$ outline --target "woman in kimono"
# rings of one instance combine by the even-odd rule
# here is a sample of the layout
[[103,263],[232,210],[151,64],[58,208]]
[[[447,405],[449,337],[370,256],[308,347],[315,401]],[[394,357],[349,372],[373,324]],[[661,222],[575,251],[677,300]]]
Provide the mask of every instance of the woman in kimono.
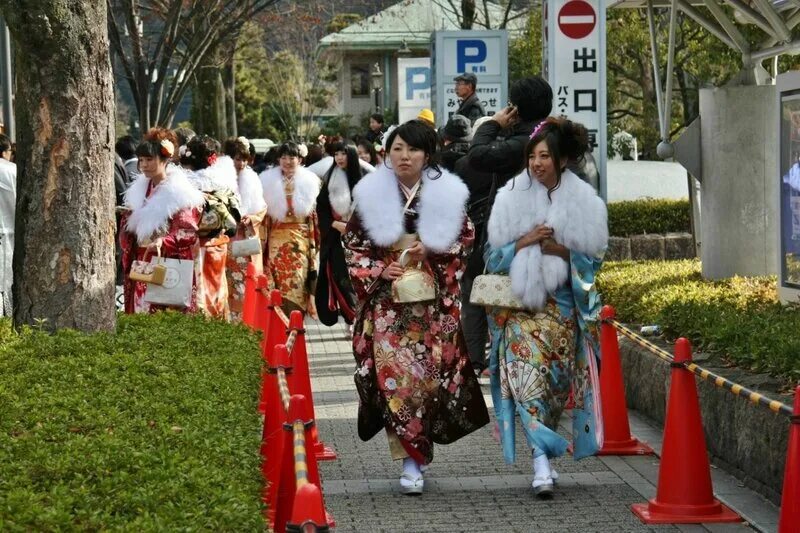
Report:
[[[257,174],[250,168],[253,158],[252,144],[244,137],[229,139],[224,143],[223,152],[232,159],[238,176],[238,184],[241,220],[237,227],[236,234],[231,239],[231,248],[234,241],[255,237],[259,238],[263,242],[263,222],[267,209],[264,199],[260,181]],[[249,263],[254,264],[259,275],[263,270],[263,261],[261,253],[244,257],[235,257],[229,252],[226,264],[230,314],[231,320],[236,322],[240,321],[244,300],[245,281],[244,277]]]
[[[136,150],[140,172],[125,193],[123,211],[119,225],[125,230],[120,232],[120,244],[123,252],[124,286],[124,308],[126,313],[145,313],[164,308],[160,306],[151,305],[144,301],[147,284],[130,279],[131,266],[134,260],[148,261],[160,251],[162,257],[187,260],[195,260],[198,225],[205,200],[203,194],[193,186],[182,169],[173,163],[177,142],[175,134],[168,130],[156,128],[148,132]],[[194,280],[190,305],[185,308],[185,312],[194,312],[196,308],[196,280]]]
[[267,236],[264,258],[264,272],[268,279],[269,287],[280,290],[283,301],[283,309],[287,314],[293,310],[299,310],[316,318],[314,306],[314,293],[317,277],[317,253],[319,242],[315,209],[321,181],[314,173],[300,166],[301,152],[297,144],[288,142],[281,145],[277,151],[278,165],[261,173],[260,178],[265,202],[268,207],[268,216],[265,221]]
[[206,201],[199,229],[199,249],[195,258],[195,268],[198,292],[198,307],[207,316],[229,320],[228,287],[225,268],[230,238],[235,233],[239,218],[239,208],[237,174],[232,159],[226,156],[218,157],[220,146],[216,140],[206,135],[197,135],[188,141],[181,162],[188,170],[188,179],[205,195]]
[[509,463],[515,460],[515,414],[519,416],[533,459],[533,490],[540,497],[551,497],[556,473],[550,468],[549,459],[563,454],[569,443],[555,431],[571,389],[574,395],[573,423],[574,457],[578,459],[595,454],[602,444],[602,427],[597,370],[600,356],[597,335],[600,300],[593,283],[608,241],[606,206],[593,189],[565,167],[588,151],[588,132],[583,126],[564,119],[549,118],[536,127],[526,148],[527,169],[498,191],[488,225],[488,246],[485,254],[487,272],[507,273],[520,309],[493,308],[488,312],[491,336],[490,367],[491,390],[505,459]]
[[352,189],[363,176],[374,169],[359,159],[355,147],[340,141],[333,145],[334,160],[323,177],[322,189],[317,199],[317,213],[320,231],[320,259],[319,280],[317,284],[315,298],[317,311],[321,322],[329,326],[335,325],[341,315],[348,324],[352,324],[355,314],[355,295],[350,280],[341,239],[352,211]]
[[[348,267],[358,300],[353,342],[357,366],[354,376],[359,396],[358,432],[362,440],[369,440],[381,430],[386,430],[391,458],[404,461],[399,490],[405,494],[421,494],[424,484],[422,469],[433,460],[433,443],[451,443],[488,423],[488,415],[479,384],[471,366],[460,329],[459,284],[474,237],[474,228],[464,212],[469,191],[458,177],[439,168],[435,161],[437,140],[435,131],[416,119],[397,128],[388,136],[386,164],[362,179],[353,191],[355,211],[349,222],[343,239]],[[435,299],[414,303],[398,303],[393,296],[393,285],[405,272],[398,258],[404,250],[416,267],[427,273],[435,290]]]

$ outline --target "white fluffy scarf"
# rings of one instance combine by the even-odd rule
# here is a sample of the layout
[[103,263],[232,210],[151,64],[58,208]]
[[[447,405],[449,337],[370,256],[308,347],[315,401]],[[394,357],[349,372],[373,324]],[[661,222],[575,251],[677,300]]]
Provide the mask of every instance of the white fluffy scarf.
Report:
[[[607,214],[606,205],[593,188],[567,169],[562,173],[560,186],[551,193],[552,201],[548,199],[547,188],[535,180],[531,180],[524,171],[498,191],[488,225],[488,241],[493,248],[498,248],[516,240],[540,224],[546,224],[554,229],[554,239],[569,249],[592,256],[599,256],[608,244]],[[512,262],[510,272],[513,293],[523,303],[534,310],[543,308],[549,295],[553,295],[557,289],[567,281],[569,274],[569,264],[558,256],[541,254],[541,247],[537,244],[522,249],[515,256]]]
[[239,198],[239,192],[237,176],[233,160],[228,156],[223,156],[218,158],[214,164],[204,169],[188,172],[188,178],[198,189],[204,192],[209,192],[222,189],[229,189]]
[[[424,170],[418,207],[418,215],[417,228],[420,239],[426,247],[435,252],[442,253],[451,248],[460,235],[466,215],[465,207],[469,194],[467,187],[458,176],[444,170],[438,179],[432,169]],[[362,178],[353,190],[355,208],[369,237],[377,246],[388,247],[397,242],[405,232],[404,215],[404,198],[399,188],[397,178],[393,170],[381,164],[376,171]]]
[[346,220],[350,218],[352,202],[351,192],[346,172],[337,165],[334,165],[327,185],[329,199],[331,206],[337,214]]
[[246,216],[258,213],[266,209],[266,204],[264,200],[261,184],[257,174],[248,166],[241,171],[238,176],[238,181],[239,193],[241,197],[241,215]]
[[[294,189],[292,197],[292,205],[295,216],[302,218],[309,216],[315,208],[320,186],[320,180],[316,175],[303,167],[297,167],[293,178],[294,184]],[[263,196],[267,206],[269,216],[276,221],[282,221],[286,218],[288,211],[288,204],[285,191],[282,171],[278,165],[261,173],[260,178],[263,190]]]
[[205,197],[188,179],[185,172],[181,168],[174,165],[168,165],[166,175],[166,179],[153,190],[150,197],[146,197],[147,190],[151,180],[143,175],[138,175],[125,193],[124,204],[132,211],[126,223],[126,230],[135,234],[139,242],[144,242],[155,234],[163,234],[168,231],[169,221],[175,214],[184,209],[202,207],[205,201]]

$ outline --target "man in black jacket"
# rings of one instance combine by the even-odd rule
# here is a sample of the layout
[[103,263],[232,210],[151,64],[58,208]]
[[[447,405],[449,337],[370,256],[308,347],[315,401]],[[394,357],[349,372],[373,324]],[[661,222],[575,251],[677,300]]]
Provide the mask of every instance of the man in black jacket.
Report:
[[455,90],[460,102],[459,107],[454,114],[465,116],[469,119],[471,124],[474,124],[477,119],[486,115],[484,108],[476,93],[477,81],[477,76],[472,73],[464,73],[454,78]]
[[488,336],[488,327],[485,310],[469,303],[473,280],[484,271],[483,250],[486,239],[486,226],[496,190],[504,186],[508,180],[520,173],[528,165],[523,155],[533,129],[549,115],[552,109],[553,92],[546,80],[536,76],[516,81],[510,89],[510,105],[497,113],[476,129],[468,154],[456,163],[456,172],[470,189],[468,213],[476,228],[476,238],[472,254],[461,282],[462,298],[462,323],[464,335],[473,365],[477,370],[485,369],[485,347]]
[[463,116],[456,114],[451,116],[446,125],[440,129],[440,135],[442,139],[443,147],[440,153],[440,158],[442,166],[451,172],[455,172],[455,166],[458,160],[462,159],[468,152],[472,135],[472,129],[469,120]]

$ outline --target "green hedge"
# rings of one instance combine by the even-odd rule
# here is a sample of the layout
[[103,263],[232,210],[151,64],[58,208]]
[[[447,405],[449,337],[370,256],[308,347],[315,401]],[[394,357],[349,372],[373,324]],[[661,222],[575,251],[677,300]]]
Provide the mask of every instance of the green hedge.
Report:
[[627,322],[660,325],[670,339],[680,336],[688,337],[698,349],[719,354],[726,360],[741,367],[770,373],[791,383],[800,379],[800,313],[796,306],[784,306],[779,303],[776,292],[776,281],[774,277],[733,278],[712,282],[701,279],[699,260],[686,261],[610,262],[605,264],[598,277],[598,285],[604,302],[614,306],[620,321]]
[[260,421],[257,411],[260,364],[258,339],[243,327],[172,313],[149,316],[120,316],[117,335],[62,331],[53,336],[31,329],[15,335],[7,320],[0,322],[0,531],[124,530],[129,531],[264,531],[259,453]]
[[608,217],[609,231],[612,236],[626,237],[630,235],[676,232],[689,232],[691,227],[690,222],[690,209],[688,200],[641,199],[633,201],[613,202],[608,205]]

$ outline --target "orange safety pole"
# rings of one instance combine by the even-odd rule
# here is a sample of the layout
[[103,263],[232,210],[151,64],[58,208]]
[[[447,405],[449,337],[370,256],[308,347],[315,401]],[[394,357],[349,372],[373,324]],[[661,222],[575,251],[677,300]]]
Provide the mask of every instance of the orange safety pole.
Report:
[[[302,313],[298,311],[291,311],[289,329],[297,331],[297,338],[291,355],[293,368],[295,372],[293,392],[304,395],[307,399],[308,410],[307,417],[316,420],[310,377],[304,326]],[[325,445],[320,439],[315,425],[312,429],[312,440],[314,452],[317,460],[335,460],[337,455],[334,449]]]
[[800,531],[800,385],[795,390],[793,414],[791,424],[786,458],[778,532],[783,533],[792,533]]
[[615,318],[615,309],[608,305],[601,308],[600,343],[601,358],[600,387],[601,408],[603,420],[604,440],[603,446],[597,455],[646,455],[654,453],[651,447],[635,438],[631,435],[624,388],[618,338],[616,329],[610,321]]
[[252,262],[248,262],[245,277],[245,288],[242,312],[242,322],[249,327],[253,328],[255,324],[256,302],[256,266]]

